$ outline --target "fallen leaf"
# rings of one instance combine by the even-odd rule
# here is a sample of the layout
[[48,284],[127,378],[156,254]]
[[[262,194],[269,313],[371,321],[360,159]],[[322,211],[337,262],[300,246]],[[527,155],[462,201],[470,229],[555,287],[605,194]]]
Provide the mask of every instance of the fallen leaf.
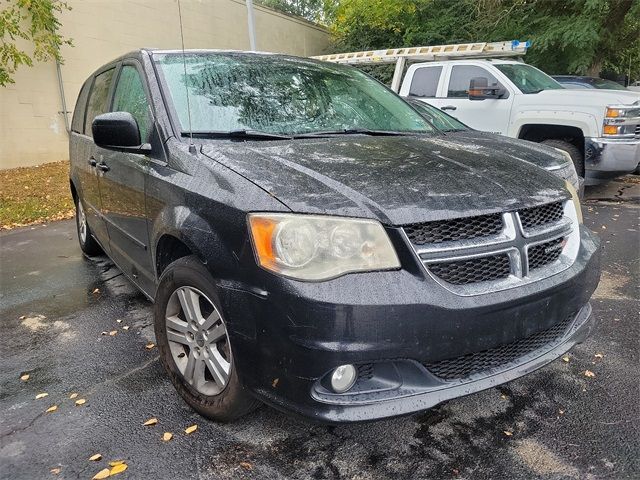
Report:
[[60,473],[61,472],[61,468],[55,467],[57,468],[53,468],[49,471],[53,474],[56,475]]
[[512,436],[513,434],[513,432],[505,430],[505,431],[502,432],[507,436]]
[[567,362],[571,361],[570,360],[570,357],[568,355],[564,355],[562,358],[562,361]]
[[153,417],[154,418],[151,418],[146,421],[145,421],[143,425],[148,426],[152,426],[157,424],[158,422],[157,418]]
[[149,343],[145,346],[145,349],[150,350],[154,348],[155,346],[155,344],[151,342]]
[[502,394],[501,397],[501,399],[506,400],[508,397],[506,395]]
[[600,359],[601,359],[605,356],[601,353],[595,353],[594,357]]
[[162,440],[166,442],[171,440],[173,436],[173,434],[169,432],[165,432],[163,435]]
[[251,463],[247,462],[240,462],[239,466],[240,465],[243,468],[247,470],[252,470],[252,466]]
[[117,334],[117,330],[113,330],[109,332],[110,337],[111,336],[115,336]]
[[126,331],[129,330],[130,326],[123,326],[122,329]]
[[561,409],[560,411],[559,409],[559,414],[562,415],[566,412],[565,411]]
[[80,406],[86,403],[86,399],[82,399],[84,398],[80,399],[79,399],[75,401],[75,405],[78,406]]
[[110,471],[110,476],[113,476],[120,473],[125,471],[129,467],[124,463],[113,466]]
[[92,477],[92,480],[101,480],[105,479],[109,477],[111,473],[109,468],[105,468]]
[[102,334],[100,335],[104,336],[108,335],[108,332],[104,331],[100,333]]
[[78,393],[73,393],[68,397],[71,399],[75,399],[78,395]]
[[277,387],[279,380],[279,378],[275,378],[272,383],[272,387],[275,388]]
[[592,371],[588,370],[585,370],[584,374],[585,376],[590,378],[595,377],[595,375]]
[[94,294],[96,294],[100,292],[99,288],[95,288],[92,292]]
[[198,425],[193,425],[185,429],[185,433],[188,434],[190,434],[196,431],[198,427],[196,426]]
[[25,382],[30,378],[30,375],[29,374],[25,374],[21,376],[20,379],[21,380]]
[[19,317],[19,320],[23,320],[26,319],[26,315],[23,315]]
[[115,460],[117,461],[113,461],[109,462],[109,464],[112,468],[113,467],[124,464],[125,463],[124,460]]
[[57,410],[57,406],[55,405],[54,405],[50,407],[46,410],[46,413],[51,413]]
[[118,323],[122,323],[122,319],[117,319],[116,322]]
[[91,461],[98,461],[102,459],[103,458],[101,454],[98,453],[93,455],[88,459]]
[[35,398],[38,399],[40,399],[48,396],[48,393],[40,393],[38,394],[37,394]]

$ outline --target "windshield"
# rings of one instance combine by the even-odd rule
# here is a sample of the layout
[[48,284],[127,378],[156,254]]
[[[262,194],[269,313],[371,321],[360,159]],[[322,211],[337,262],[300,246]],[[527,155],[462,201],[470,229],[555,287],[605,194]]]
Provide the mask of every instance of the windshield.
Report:
[[167,89],[183,132],[189,131],[189,114],[187,106],[187,88],[190,108],[192,131],[197,132],[230,132],[242,130],[283,135],[296,135],[310,133],[357,131],[388,131],[408,133],[421,133],[432,132],[433,128],[400,98],[373,79],[353,68],[273,55],[207,52],[185,54],[186,77],[181,53],[154,54],[154,58]]
[[438,129],[445,132],[468,130],[469,128],[464,124],[453,117],[441,111],[440,109],[421,101],[411,100],[409,102],[418,112]]
[[504,74],[525,94],[534,94],[544,90],[557,89],[563,89],[564,87],[550,76],[532,66],[524,64],[496,64],[495,66]]

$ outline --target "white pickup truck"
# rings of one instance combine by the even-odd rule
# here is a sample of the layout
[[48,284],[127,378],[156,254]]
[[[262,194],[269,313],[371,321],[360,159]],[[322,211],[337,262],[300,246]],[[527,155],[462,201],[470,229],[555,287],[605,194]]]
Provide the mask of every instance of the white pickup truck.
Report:
[[[640,92],[628,91],[598,90],[579,91],[566,89],[544,72],[513,58],[524,56],[531,43],[514,40],[510,41],[398,48],[324,55],[313,57],[325,61],[355,65],[396,64],[391,88],[402,96],[414,98],[440,108],[474,129],[547,144],[567,152],[573,160],[579,175],[585,178],[585,185],[593,185],[636,170],[640,161]],[[417,62],[409,66],[403,78],[405,67],[408,61]]]
[[640,162],[640,93],[631,91],[597,90],[567,90],[545,73],[520,61],[501,59],[479,59],[475,60],[453,60],[411,64],[400,86],[400,95],[415,98],[440,108],[475,129],[548,144],[568,152],[574,161],[578,174],[585,177],[585,185],[593,185],[635,170]]

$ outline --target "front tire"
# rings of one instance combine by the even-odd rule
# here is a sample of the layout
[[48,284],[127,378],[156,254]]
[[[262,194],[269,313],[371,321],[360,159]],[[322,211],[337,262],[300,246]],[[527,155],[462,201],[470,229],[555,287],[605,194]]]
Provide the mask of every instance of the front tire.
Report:
[[95,256],[103,253],[102,249],[93,236],[87,221],[86,214],[80,198],[76,198],[75,205],[76,203],[76,224],[79,243],[81,249],[87,256]]
[[214,281],[209,272],[194,255],[178,259],[169,265],[161,275],[154,308],[154,322],[156,339],[160,353],[160,360],[171,381],[178,392],[189,405],[200,414],[215,421],[226,422],[232,421],[250,412],[260,403],[240,384],[234,362],[226,324],[223,317]]
[[584,158],[582,153],[579,148],[572,144],[568,142],[562,140],[554,139],[550,139],[540,142],[551,147],[567,152],[571,158],[575,167],[578,176],[584,178],[585,174],[585,169]]

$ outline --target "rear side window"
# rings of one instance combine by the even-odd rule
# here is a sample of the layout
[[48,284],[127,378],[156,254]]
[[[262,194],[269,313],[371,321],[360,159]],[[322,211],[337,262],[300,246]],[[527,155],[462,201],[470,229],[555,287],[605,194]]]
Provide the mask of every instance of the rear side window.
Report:
[[89,90],[91,84],[91,80],[85,82],[80,91],[78,97],[75,108],[73,114],[71,129],[74,132],[79,133],[83,133],[84,129],[84,116],[86,105],[87,98]]
[[149,105],[141,77],[137,69],[133,66],[125,65],[122,69],[119,77],[114,96],[112,111],[122,111],[131,113],[138,125],[140,132],[141,140],[144,144],[148,140],[150,125]]
[[467,65],[457,65],[452,67],[452,71],[449,84],[447,96],[457,98],[467,97],[471,79],[477,77],[482,77],[487,78],[489,87],[498,83],[498,81],[493,75],[483,68],[477,66]]
[[421,97],[435,97],[442,68],[441,66],[436,66],[432,67],[422,67],[417,69],[414,73],[409,93],[410,96]]
[[115,68],[113,68],[96,76],[89,97],[87,105],[87,110],[85,122],[85,134],[91,136],[92,136],[91,126],[94,119],[97,115],[108,112],[108,95]]

